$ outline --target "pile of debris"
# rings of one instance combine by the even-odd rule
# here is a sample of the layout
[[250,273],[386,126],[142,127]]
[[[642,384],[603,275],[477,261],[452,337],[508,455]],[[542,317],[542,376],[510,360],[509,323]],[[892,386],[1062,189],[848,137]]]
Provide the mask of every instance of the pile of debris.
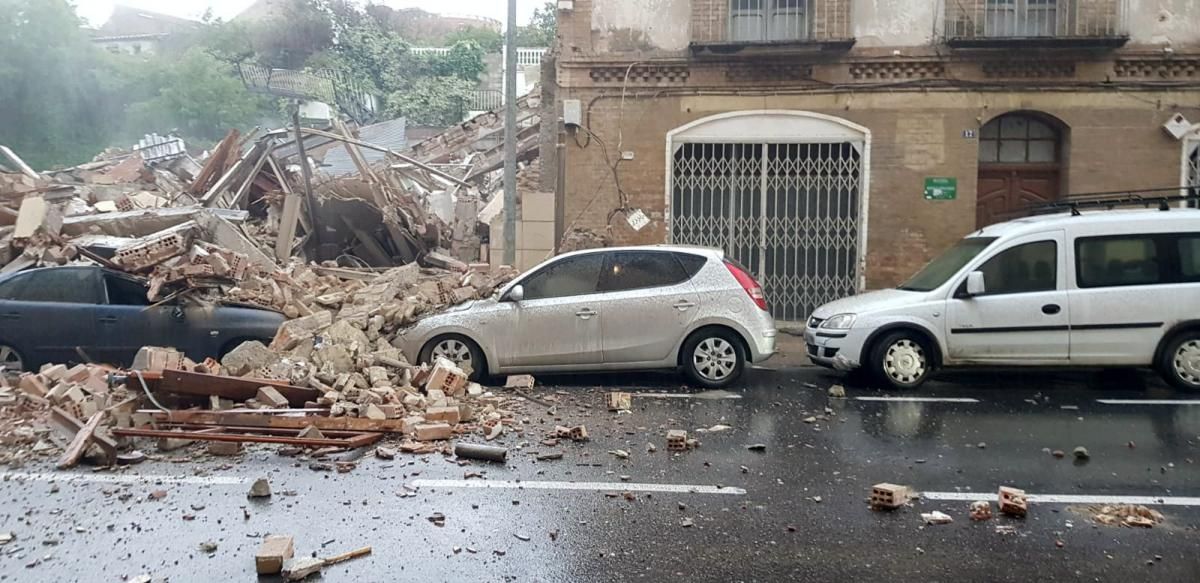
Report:
[[1165,518],[1162,513],[1142,505],[1122,504],[1090,506],[1084,510],[1099,524],[1109,526],[1118,526],[1144,528],[1151,528],[1164,522]]

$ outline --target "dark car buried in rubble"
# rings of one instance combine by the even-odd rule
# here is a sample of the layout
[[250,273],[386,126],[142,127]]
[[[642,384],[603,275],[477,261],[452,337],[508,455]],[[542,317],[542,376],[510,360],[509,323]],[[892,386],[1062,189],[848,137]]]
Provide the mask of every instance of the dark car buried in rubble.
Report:
[[172,302],[153,304],[148,300],[146,283],[141,279],[97,266],[65,266],[30,270],[0,276],[0,365],[9,371],[34,370],[46,363],[81,362],[80,350],[93,361],[128,366],[141,346],[172,346],[196,361],[209,357],[218,358],[245,341],[258,340],[268,343],[286,318],[280,313],[262,309],[222,306],[203,306],[192,303]]

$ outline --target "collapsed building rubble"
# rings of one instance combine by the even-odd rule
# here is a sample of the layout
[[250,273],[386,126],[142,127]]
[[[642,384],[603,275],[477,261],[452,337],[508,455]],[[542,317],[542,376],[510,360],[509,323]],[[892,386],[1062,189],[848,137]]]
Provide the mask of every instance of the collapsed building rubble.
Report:
[[[478,263],[488,228],[479,224],[479,210],[501,187],[500,117],[494,112],[456,126],[403,154],[362,141],[338,120],[325,128],[297,127],[244,134],[233,129],[206,156],[191,157],[177,138],[149,136],[131,150],[107,150],[85,165],[38,173],[7,148],[0,151],[0,273],[72,263],[92,263],[142,279],[148,301],[240,305],[276,310],[288,318],[271,343],[247,342],[218,361],[194,362],[167,348],[146,347],[128,370],[102,364],[52,365],[0,384],[0,447],[0,464],[63,453],[59,464],[67,468],[84,458],[110,466],[132,439],[155,439],[164,451],[193,442],[212,443],[210,453],[238,454],[247,441],[310,447],[359,447],[389,434],[402,435],[401,452],[430,452],[444,447],[431,443],[474,431],[491,441],[512,419],[503,399],[466,380],[468,373],[446,362],[420,367],[391,344],[398,332],[421,317],[453,305],[489,296],[516,273]],[[536,156],[537,94],[522,99],[523,163]],[[344,149],[358,173],[331,177],[321,172],[321,158],[333,148]],[[369,163],[362,150],[383,152]]]

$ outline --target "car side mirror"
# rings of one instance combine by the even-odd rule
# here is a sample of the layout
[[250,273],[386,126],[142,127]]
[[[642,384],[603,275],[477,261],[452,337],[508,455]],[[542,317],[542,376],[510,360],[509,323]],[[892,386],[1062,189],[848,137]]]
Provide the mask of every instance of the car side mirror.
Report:
[[524,290],[523,286],[519,284],[515,286],[508,292],[507,297],[508,301],[517,302],[517,303],[521,302],[524,298]]
[[969,297],[973,297],[982,295],[986,293],[985,277],[983,271],[975,271],[968,274],[966,289],[966,295]]
[[185,318],[185,313],[182,307],[177,305],[172,308],[171,314],[172,318],[178,321],[183,321]]

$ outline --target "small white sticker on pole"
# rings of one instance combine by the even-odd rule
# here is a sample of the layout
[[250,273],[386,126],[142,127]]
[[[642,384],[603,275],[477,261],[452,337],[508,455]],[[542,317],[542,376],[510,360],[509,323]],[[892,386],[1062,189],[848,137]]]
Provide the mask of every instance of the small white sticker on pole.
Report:
[[626,219],[628,223],[635,231],[639,231],[651,223],[651,221],[641,209],[637,209],[627,214]]

